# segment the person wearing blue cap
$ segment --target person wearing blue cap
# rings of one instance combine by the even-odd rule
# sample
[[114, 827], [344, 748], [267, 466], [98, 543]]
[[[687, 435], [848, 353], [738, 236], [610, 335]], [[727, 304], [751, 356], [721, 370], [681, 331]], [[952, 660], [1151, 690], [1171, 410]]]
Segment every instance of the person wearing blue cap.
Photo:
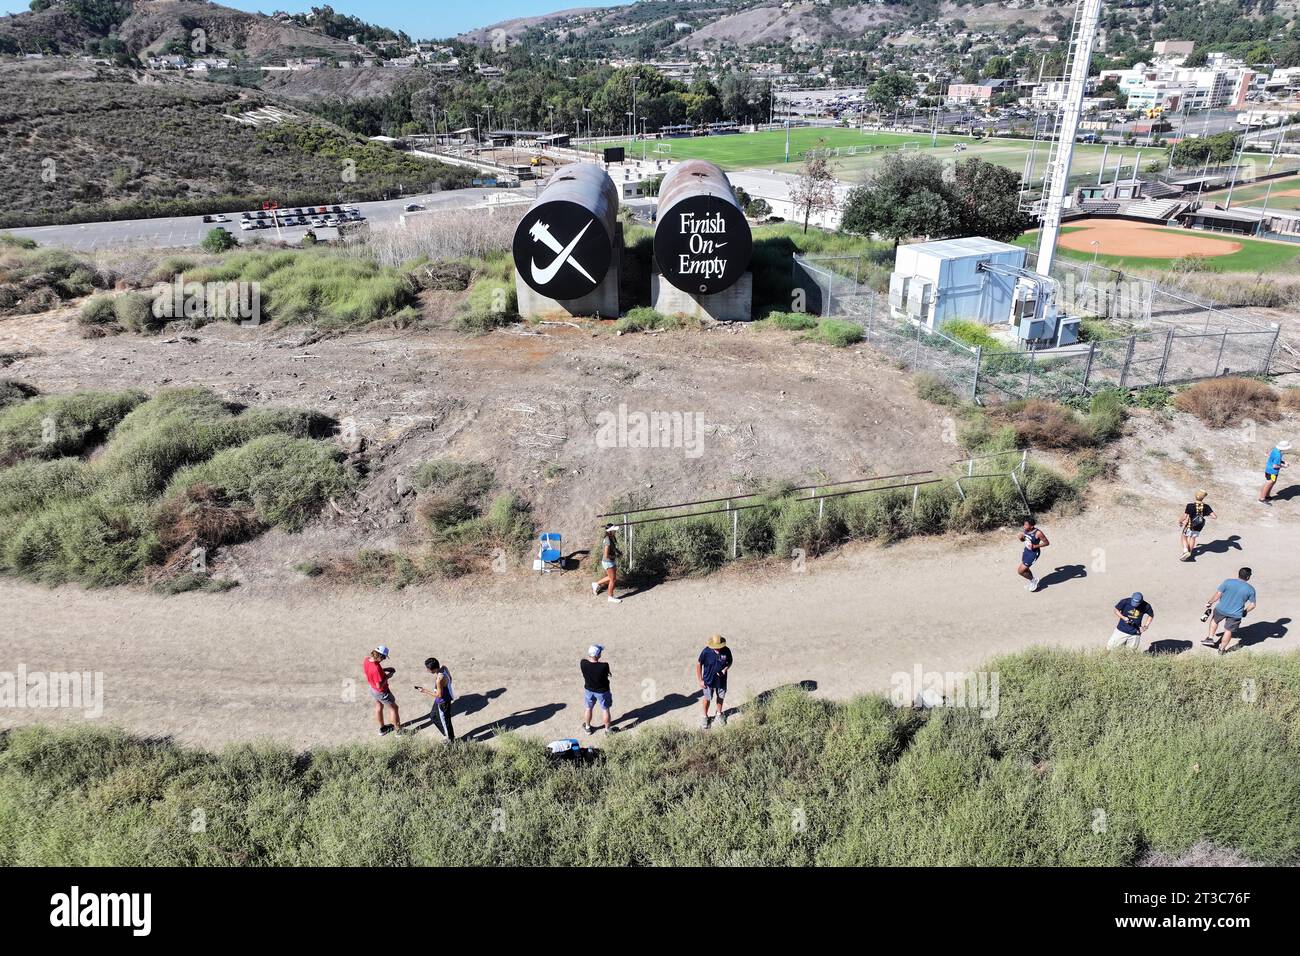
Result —
[[612, 694], [610, 682], [611, 674], [609, 664], [601, 660], [604, 649], [603, 645], [593, 644], [588, 649], [587, 656], [579, 662], [584, 682], [584, 716], [581, 728], [588, 734], [594, 733], [595, 729], [592, 723], [594, 709], [598, 704], [604, 713], [604, 728], [607, 734], [614, 732], [611, 723]]
[[1116, 627], [1107, 644], [1108, 649], [1125, 648], [1139, 649], [1141, 636], [1146, 632], [1154, 618], [1154, 611], [1151, 605], [1146, 602], [1142, 593], [1136, 592], [1129, 597], [1121, 600], [1115, 605]]

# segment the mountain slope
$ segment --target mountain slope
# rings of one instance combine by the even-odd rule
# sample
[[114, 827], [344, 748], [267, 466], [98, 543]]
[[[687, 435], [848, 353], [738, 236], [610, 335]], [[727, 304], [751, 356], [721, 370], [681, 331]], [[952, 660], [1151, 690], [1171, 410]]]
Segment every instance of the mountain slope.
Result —
[[55, 60], [0, 62], [0, 163], [8, 171], [6, 200], [0, 214], [0, 225], [31, 225], [48, 222], [185, 214], [246, 207], [267, 198], [293, 204], [379, 197], [395, 183], [460, 185], [469, 179], [467, 172], [420, 159], [368, 141], [294, 109], [284, 101], [259, 92], [183, 78]]

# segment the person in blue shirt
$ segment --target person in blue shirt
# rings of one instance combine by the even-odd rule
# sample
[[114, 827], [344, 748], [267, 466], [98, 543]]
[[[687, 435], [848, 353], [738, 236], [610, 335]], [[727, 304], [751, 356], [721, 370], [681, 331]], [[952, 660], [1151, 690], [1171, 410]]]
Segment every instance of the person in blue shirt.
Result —
[[[1216, 647], [1220, 655], [1228, 650], [1244, 617], [1257, 606], [1257, 595], [1253, 586], [1249, 584], [1252, 573], [1250, 567], [1240, 568], [1237, 578], [1225, 580], [1207, 603], [1212, 610], [1207, 637], [1203, 643], [1207, 646]], [[1222, 639], [1216, 642], [1217, 632], [1220, 623], [1224, 628]]]
[[1271, 452], [1267, 460], [1265, 471], [1265, 482], [1260, 491], [1259, 502], [1269, 504], [1273, 496], [1281, 470], [1287, 466], [1284, 457], [1284, 453], [1292, 449], [1291, 442], [1283, 440], [1278, 442]]
[[732, 652], [727, 646], [725, 638], [716, 634], [710, 637], [707, 645], [701, 652], [697, 659], [695, 670], [702, 694], [703, 714], [700, 728], [708, 730], [710, 723], [710, 701], [716, 701], [716, 716], [720, 725], [725, 725], [724, 703], [727, 690], [727, 676], [733, 661]]
[[1026, 518], [1023, 523], [1022, 532], [1017, 536], [1023, 544], [1021, 560], [1016, 572], [1028, 582], [1025, 586], [1026, 590], [1033, 592], [1039, 590], [1040, 582], [1035, 578], [1031, 568], [1038, 558], [1042, 548], [1050, 544], [1046, 536], [1037, 526], [1033, 518]]
[[1108, 643], [1108, 649], [1115, 649], [1122, 646], [1135, 650], [1139, 648], [1141, 635], [1145, 633], [1154, 619], [1154, 610], [1150, 604], [1146, 602], [1142, 593], [1136, 591], [1131, 597], [1122, 599], [1115, 605], [1116, 627]]

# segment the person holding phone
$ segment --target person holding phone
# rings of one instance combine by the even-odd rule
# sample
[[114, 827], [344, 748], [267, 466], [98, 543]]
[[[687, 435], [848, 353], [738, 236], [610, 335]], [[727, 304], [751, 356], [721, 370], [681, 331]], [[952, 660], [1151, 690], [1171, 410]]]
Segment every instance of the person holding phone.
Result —
[[452, 721], [452, 703], [455, 697], [450, 672], [437, 658], [431, 657], [424, 662], [427, 671], [434, 676], [432, 689], [417, 684], [414, 689], [432, 699], [432, 706], [429, 718], [430, 722], [438, 727], [448, 742], [455, 741], [455, 736]]

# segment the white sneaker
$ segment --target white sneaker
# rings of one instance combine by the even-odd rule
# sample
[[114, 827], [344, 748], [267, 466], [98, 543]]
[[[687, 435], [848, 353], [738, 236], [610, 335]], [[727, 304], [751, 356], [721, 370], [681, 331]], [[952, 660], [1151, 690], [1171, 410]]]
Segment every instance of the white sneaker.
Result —
[[600, 590], [600, 586], [599, 582], [593, 582], [591, 586], [593, 594], [598, 596]]
[[615, 597], [610, 597], [607, 599], [609, 603], [621, 603], [622, 599]]
[[1025, 585], [1025, 590], [1032, 592], [1036, 590], [1038, 585], [1036, 581], [1031, 581]]

